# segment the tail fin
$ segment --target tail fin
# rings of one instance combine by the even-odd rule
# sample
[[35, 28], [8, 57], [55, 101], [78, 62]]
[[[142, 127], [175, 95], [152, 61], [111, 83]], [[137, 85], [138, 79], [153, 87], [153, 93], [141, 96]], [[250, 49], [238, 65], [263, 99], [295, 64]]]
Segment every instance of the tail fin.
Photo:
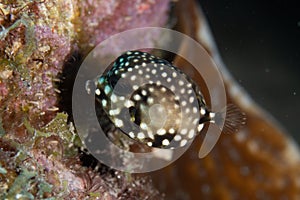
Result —
[[239, 131], [246, 123], [246, 117], [245, 113], [241, 111], [238, 107], [233, 104], [230, 104], [226, 106], [223, 111], [216, 113], [212, 119], [212, 120], [215, 124], [219, 126], [223, 133], [235, 133]]

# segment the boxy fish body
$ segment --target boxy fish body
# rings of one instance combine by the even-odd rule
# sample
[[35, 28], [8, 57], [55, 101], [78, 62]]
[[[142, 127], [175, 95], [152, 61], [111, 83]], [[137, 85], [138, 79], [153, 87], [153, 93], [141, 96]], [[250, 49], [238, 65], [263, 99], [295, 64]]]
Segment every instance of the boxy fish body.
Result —
[[[222, 116], [217, 113], [210, 112], [206, 105], [200, 90], [193, 80], [175, 66], [163, 59], [158, 58], [148, 53], [139, 51], [128, 51], [117, 58], [111, 69], [107, 70], [102, 76], [96, 79], [96, 88], [95, 92], [96, 98], [103, 111], [102, 117], [107, 118], [115, 127], [119, 129], [125, 134], [136, 141], [141, 142], [151, 147], [166, 148], [174, 148], [181, 147], [192, 141], [201, 130], [206, 122], [211, 122], [216, 123], [216, 117]], [[236, 124], [231, 123], [230, 128]]]

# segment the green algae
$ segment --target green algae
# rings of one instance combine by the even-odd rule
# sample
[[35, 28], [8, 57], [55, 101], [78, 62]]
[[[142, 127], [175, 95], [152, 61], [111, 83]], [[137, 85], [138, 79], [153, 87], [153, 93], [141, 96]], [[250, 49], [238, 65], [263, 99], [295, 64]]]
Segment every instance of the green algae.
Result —
[[33, 178], [37, 175], [36, 172], [32, 172], [25, 169], [24, 168], [20, 175], [16, 177], [13, 184], [10, 188], [7, 194], [8, 195], [4, 195], [4, 199], [34, 199], [34, 197], [32, 193], [30, 192], [29, 191], [31, 187], [34, 180], [31, 178]]
[[[43, 179], [42, 178], [42, 182], [41, 180], [38, 186], [39, 192], [38, 190], [37, 197], [38, 197], [42, 199], [45, 193], [51, 193], [53, 188], [53, 185], [52, 185], [48, 183]], [[48, 200], [49, 200], [52, 198], [48, 198]]]
[[79, 137], [75, 132], [74, 126], [70, 122], [68, 125], [68, 115], [64, 113], [57, 113], [57, 114], [54, 119], [41, 129], [42, 132], [50, 134], [51, 133], [55, 135], [58, 135], [63, 142], [63, 144], [65, 147], [64, 153], [64, 157], [71, 157], [76, 155], [77, 153], [77, 147], [81, 147], [82, 146], [81, 141]]
[[3, 127], [2, 118], [0, 115], [0, 137], [3, 137], [5, 135], [5, 131]]
[[0, 165], [0, 174], [6, 174], [7, 172], [7, 170], [1, 166], [1, 162]]
[[[52, 191], [53, 185], [52, 185], [47, 182], [42, 178], [39, 178], [40, 175], [36, 172], [34, 171], [30, 171], [26, 169], [22, 169], [20, 175], [16, 177], [12, 185], [8, 191], [7, 194], [0, 195], [1, 198], [6, 199], [34, 199], [36, 198], [43, 199], [45, 194], [50, 194]], [[35, 187], [38, 191], [36, 192], [34, 191]], [[49, 200], [52, 198], [46, 198]]]
[[[74, 132], [74, 127], [67, 122], [68, 115], [64, 113], [57, 113], [56, 117], [43, 128], [38, 130], [32, 126], [28, 120], [24, 119], [23, 123], [27, 131], [32, 135], [31, 140], [25, 143], [21, 144], [16, 142], [10, 141], [11, 146], [17, 149], [17, 154], [13, 157], [14, 161], [13, 165], [17, 168], [22, 168], [21, 173], [13, 179], [12, 178], [13, 183], [9, 189], [6, 193], [0, 195], [0, 199], [34, 199], [34, 197], [41, 199], [47, 194], [52, 194], [53, 185], [44, 180], [45, 175], [39, 163], [38, 164], [35, 160], [33, 164], [37, 166], [38, 168], [33, 167], [33, 169], [31, 164], [24, 165], [25, 161], [32, 158], [32, 154], [30, 150], [34, 147], [35, 144], [39, 144], [41, 140], [46, 140], [52, 136], [57, 136], [61, 139], [64, 146], [70, 148], [66, 148], [61, 156], [61, 152], [56, 152], [56, 149], [50, 149], [48, 156], [54, 156], [52, 157], [62, 156], [65, 158], [73, 156], [77, 154], [77, 148], [73, 145], [69, 144], [77, 140], [76, 134]], [[63, 188], [61, 192], [61, 195], [68, 193], [68, 181], [63, 182]], [[0, 174], [7, 175], [7, 170], [0, 165]], [[51, 200], [51, 197], [46, 199]], [[1, 124], [1, 117], [0, 119], [0, 126]], [[1, 131], [1, 125], [0, 128]]]
[[57, 114], [53, 120], [49, 122], [46, 126], [41, 129], [42, 132], [45, 132], [54, 134], [58, 134], [58, 135], [62, 140], [70, 142], [74, 140], [75, 134], [72, 130], [72, 129], [68, 124], [68, 115], [64, 113], [57, 113]]

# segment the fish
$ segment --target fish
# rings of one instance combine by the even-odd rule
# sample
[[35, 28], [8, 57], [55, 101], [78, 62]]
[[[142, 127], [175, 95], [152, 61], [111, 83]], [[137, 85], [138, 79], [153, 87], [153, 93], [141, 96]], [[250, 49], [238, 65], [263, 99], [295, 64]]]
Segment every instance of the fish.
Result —
[[[168, 61], [164, 59], [157, 57], [147, 52], [137, 51], [127, 51], [118, 57], [111, 66], [100, 76], [95, 79], [95, 99], [101, 107], [102, 113], [101, 118], [109, 122], [127, 136], [132, 139], [153, 148], [168, 148], [172, 149], [184, 146], [192, 142], [197, 135], [202, 131], [206, 123], [213, 123], [219, 125], [222, 130], [228, 132], [233, 132], [237, 131], [241, 124], [245, 124], [245, 115], [238, 110], [236, 106], [228, 106], [224, 111], [218, 112], [214, 112], [209, 109], [201, 92], [200, 88], [188, 75]], [[226, 111], [226, 117], [223, 116]]]

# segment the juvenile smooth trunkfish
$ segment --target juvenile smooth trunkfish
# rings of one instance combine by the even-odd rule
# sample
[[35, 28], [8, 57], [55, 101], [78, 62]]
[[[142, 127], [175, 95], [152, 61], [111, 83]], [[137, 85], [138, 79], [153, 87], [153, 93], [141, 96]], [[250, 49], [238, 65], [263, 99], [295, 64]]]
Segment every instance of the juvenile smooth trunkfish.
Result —
[[[203, 128], [205, 123], [216, 123], [223, 131], [230, 132], [235, 132], [241, 125], [245, 123], [245, 116], [235, 106], [227, 106], [225, 119], [225, 112], [213, 112], [208, 109], [203, 96], [197, 84], [183, 72], [166, 60], [156, 57], [148, 53], [139, 51], [128, 51], [117, 58], [112, 67], [101, 76], [97, 78], [95, 82], [96, 86], [95, 94], [97, 100], [105, 113], [104, 116], [117, 128], [132, 139], [143, 143], [151, 147], [166, 148], [174, 148], [181, 147], [192, 141], [200, 133]], [[220, 125], [224, 122], [224, 128]]]

